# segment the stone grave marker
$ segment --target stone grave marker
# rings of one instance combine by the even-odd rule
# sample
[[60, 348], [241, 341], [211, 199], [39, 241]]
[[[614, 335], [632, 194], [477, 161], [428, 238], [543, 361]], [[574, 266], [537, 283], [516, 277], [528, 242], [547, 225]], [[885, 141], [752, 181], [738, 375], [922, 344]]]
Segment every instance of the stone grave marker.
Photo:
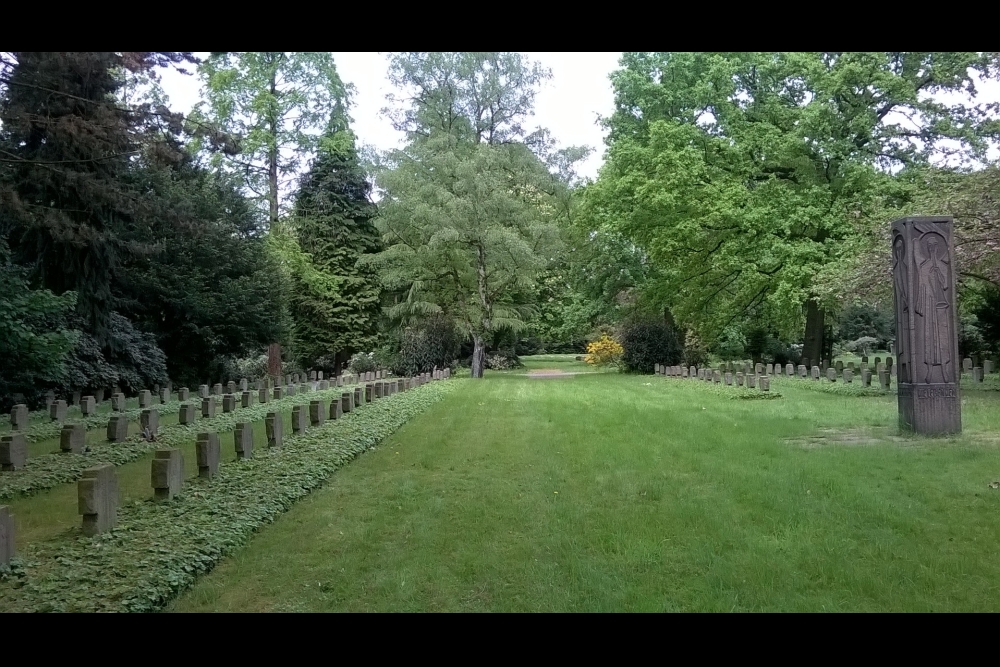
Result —
[[746, 388], [754, 388], [757, 383], [757, 376], [752, 374], [745, 376]]
[[214, 396], [221, 396], [223, 393], [223, 387], [221, 383], [217, 383], [212, 386], [211, 394]]
[[96, 413], [97, 403], [94, 396], [85, 396], [81, 398], [80, 408], [81, 406], [81, 412], [83, 416], [88, 416]]
[[141, 390], [138, 397], [140, 410], [141, 409], [147, 408], [151, 407], [152, 401], [152, 393], [148, 390]]
[[60, 399], [58, 400], [54, 400], [49, 406], [50, 419], [53, 421], [61, 422], [65, 420], [67, 411], [67, 404], [65, 400]]
[[160, 392], [160, 403], [163, 404], [169, 403], [171, 399], [171, 393], [169, 389], [163, 388]]
[[850, 368], [845, 368], [843, 372], [843, 379], [845, 383], [853, 383], [854, 371]]
[[811, 370], [811, 374], [813, 379], [817, 381], [820, 379], [820, 368], [817, 366], [813, 366]]
[[856, 372], [857, 368], [856, 370], [855, 362], [851, 361], [846, 364], [846, 368], [850, 369], [853, 372], [851, 373]]
[[887, 391], [890, 387], [891, 376], [883, 369], [878, 371], [878, 376], [880, 388]]
[[863, 355], [861, 358], [861, 362], [864, 364], [868, 364], [869, 363], [869, 359], [867, 355]]
[[365, 385], [365, 390], [364, 397], [366, 403], [370, 403], [375, 399], [374, 392], [374, 384], [370, 383]]
[[107, 430], [107, 440], [113, 442], [121, 442], [126, 440], [128, 436], [128, 418], [124, 415], [112, 415], [109, 419]]
[[207, 398], [210, 394], [208, 385], [199, 385], [198, 394], [199, 398]]
[[309, 381], [317, 381], [317, 372], [315, 371], [310, 371], [309, 374]]
[[179, 493], [182, 487], [184, 479], [184, 466], [182, 452], [177, 448], [156, 449], [151, 465], [151, 484], [154, 490], [154, 497], [158, 500], [169, 500]]
[[283, 387], [274, 387], [273, 392], [273, 396], [274, 400], [279, 400], [283, 398], [284, 394]]
[[963, 359], [963, 368], [966, 373], [971, 373], [973, 367], [973, 363], [972, 359], [967, 357]]
[[292, 410], [292, 425], [293, 433], [304, 433], [307, 427], [308, 421], [307, 410], [308, 406], [300, 405], [295, 405]]
[[329, 415], [330, 420], [337, 420], [341, 418], [343, 414], [343, 409], [341, 397], [336, 397], [330, 402]]
[[252, 458], [253, 446], [253, 431], [251, 422], [240, 422], [236, 424], [234, 432], [234, 442], [237, 459], [247, 459]]
[[270, 398], [268, 389], [266, 386], [262, 386], [258, 391], [258, 403], [264, 404], [269, 402]]
[[994, 361], [986, 359], [988, 360], [984, 360], [983, 365], [984, 373], [988, 375], [994, 373]]
[[836, 382], [837, 373], [835, 368], [828, 368], [826, 376], [829, 382]]
[[797, 368], [798, 374], [800, 378], [804, 379], [808, 377], [808, 368], [804, 365], [799, 365]]
[[196, 456], [199, 473], [199, 477], [206, 479], [211, 479], [217, 474], [221, 456], [220, 440], [218, 434], [214, 432], [203, 432], [198, 434], [196, 444]]
[[294, 385], [289, 385], [285, 388], [286, 390], [285, 395], [291, 397], [289, 396], [293, 396], [297, 393], [296, 389], [296, 385], [292, 384]]
[[341, 404], [343, 413], [349, 413], [353, 409], [354, 405], [354, 392], [344, 392], [341, 396]]
[[727, 371], [724, 378], [725, 384], [727, 386], [732, 386], [733, 382], [733, 375], [731, 371]]
[[16, 404], [11, 410], [10, 417], [12, 429], [17, 431], [21, 431], [26, 429], [28, 425], [29, 412], [26, 404]]
[[125, 410], [125, 404], [126, 400], [123, 393], [118, 392], [112, 395], [111, 400], [112, 406], [112, 410], [117, 412], [121, 412]]
[[720, 384], [722, 380], [721, 374], [719, 370], [714, 370], [712, 373], [712, 380], [714, 384]]
[[179, 423], [186, 425], [195, 423], [197, 419], [196, 412], [196, 405], [189, 403], [181, 404], [179, 415]]
[[140, 414], [140, 427], [145, 438], [146, 437], [153, 437], [157, 436], [159, 417], [159, 412], [154, 409], [146, 408]]
[[53, 390], [46, 391], [46, 409], [48, 409], [51, 404], [55, 401], [55, 394]]
[[312, 400], [309, 405], [309, 410], [310, 422], [312, 426], [321, 426], [325, 423], [326, 415], [326, 408], [322, 400]]
[[834, 366], [837, 375], [842, 375], [842, 373], [844, 366], [843, 362], [838, 360], [835, 364]]
[[119, 489], [114, 465], [105, 463], [84, 470], [78, 484], [78, 513], [82, 515], [82, 527], [84, 535], [91, 537], [112, 530], [117, 525], [117, 510], [119, 502]]
[[222, 400], [222, 405], [223, 413], [227, 413], [235, 411], [236, 407], [236, 397], [232, 394], [224, 394]]
[[215, 416], [216, 412], [215, 396], [210, 396], [202, 400], [202, 418], [211, 418]]
[[10, 514], [8, 506], [0, 506], [0, 566], [8, 566], [15, 555], [15, 530], [12, 516]]
[[785, 368], [786, 376], [791, 377], [795, 376], [795, 366], [791, 363], [787, 363]]
[[86, 428], [84, 424], [68, 424], [63, 426], [60, 435], [60, 451], [79, 454], [84, 452], [86, 444]]
[[273, 448], [281, 448], [283, 437], [283, 424], [281, 412], [268, 412], [265, 418], [265, 428], [268, 447]]
[[355, 388], [354, 399], [353, 405], [356, 407], [361, 405], [365, 403], [366, 391], [364, 385], [360, 385]]
[[242, 378], [239, 383], [241, 392], [245, 392], [248, 391], [248, 381], [246, 378]]
[[736, 387], [743, 387], [744, 383], [744, 376], [743, 372], [739, 371], [735, 374]]
[[226, 394], [236, 394], [236, 383], [233, 381], [228, 381], [226, 384]]
[[94, 393], [94, 397], [97, 403], [99, 404], [103, 403], [104, 397], [104, 389], [97, 389]]
[[762, 363], [756, 363], [754, 366], [754, 374], [755, 376], [763, 374], [764, 366]]
[[770, 387], [770, 377], [766, 375], [758, 377], [759, 384], [759, 388], [761, 391], [768, 392]]
[[863, 368], [861, 372], [862, 381], [863, 387], [871, 387], [872, 372], [867, 368]]
[[189, 400], [189, 395], [190, 393], [188, 387], [183, 387], [178, 390], [178, 401], [183, 402]]
[[329, 381], [325, 380], [321, 380], [320, 382], [319, 380], [319, 390], [324, 391], [329, 389], [330, 385]]
[[80, 405], [81, 396], [81, 392], [78, 390], [72, 392], [71, 397], [70, 405], [74, 405], [75, 406]]
[[27, 439], [23, 433], [12, 433], [0, 436], [0, 470], [7, 471], [14, 471], [24, 469], [27, 458]]
[[343, 387], [344, 383], [344, 379], [343, 376], [336, 376], [336, 387]]
[[241, 395], [241, 407], [246, 408], [251, 406], [253, 397], [251, 391], [243, 391]]
[[984, 377], [983, 368], [978, 366], [973, 367], [972, 372], [973, 381], [977, 383], [981, 383], [984, 381]]
[[765, 374], [769, 376], [773, 375], [774, 371], [773, 364], [769, 363], [765, 365]]
[[323, 381], [324, 379], [324, 372], [321, 370], [317, 372], [317, 378], [319, 381]]

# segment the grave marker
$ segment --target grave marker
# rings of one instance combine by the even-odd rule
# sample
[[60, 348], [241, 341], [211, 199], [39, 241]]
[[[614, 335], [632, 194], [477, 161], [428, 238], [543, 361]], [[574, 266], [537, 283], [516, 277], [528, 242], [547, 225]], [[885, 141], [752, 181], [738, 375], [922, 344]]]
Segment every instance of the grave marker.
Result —
[[152, 393], [148, 390], [141, 390], [138, 397], [140, 410], [141, 409], [147, 408], [151, 407], [152, 401]]
[[171, 398], [171, 393], [169, 389], [163, 388], [160, 392], [160, 403], [163, 404], [169, 403]]
[[769, 392], [770, 384], [770, 377], [766, 375], [759, 377], [759, 389], [765, 392]]
[[975, 366], [972, 371], [973, 381], [977, 383], [981, 383], [984, 381], [984, 377], [983, 368]]
[[151, 484], [154, 490], [154, 497], [158, 500], [170, 500], [181, 490], [184, 479], [184, 464], [181, 450], [176, 448], [156, 449], [151, 465]]
[[310, 401], [309, 408], [310, 422], [312, 426], [321, 426], [325, 423], [326, 415], [326, 408], [321, 400]]
[[837, 373], [836, 369], [831, 367], [827, 369], [826, 377], [829, 382], [836, 383]]
[[236, 407], [236, 397], [232, 394], [224, 394], [222, 405], [223, 413], [229, 413], [235, 411]]
[[124, 394], [119, 392], [117, 392], [112, 395], [111, 400], [112, 406], [112, 410], [117, 412], [121, 412], [125, 410], [125, 404], [126, 400]]
[[817, 366], [813, 366], [811, 370], [811, 374], [813, 379], [817, 381], [820, 379], [820, 368]]
[[97, 403], [94, 396], [83, 396], [80, 404], [82, 416], [89, 416], [96, 413]]
[[140, 427], [145, 438], [146, 437], [156, 437], [158, 429], [159, 412], [153, 409], [143, 409], [140, 415]]
[[251, 422], [240, 422], [236, 424], [234, 432], [234, 442], [237, 459], [247, 459], [252, 458], [253, 446], [253, 431]]
[[27, 406], [24, 404], [17, 404], [11, 409], [10, 418], [13, 431], [14, 430], [24, 430], [28, 427], [29, 412]]
[[8, 506], [0, 506], [0, 566], [8, 566], [15, 555], [15, 530], [12, 516], [10, 514]]
[[86, 445], [86, 427], [82, 424], [69, 424], [64, 425], [60, 433], [60, 451], [72, 453], [82, 453]]
[[241, 395], [241, 407], [246, 408], [252, 406], [252, 393], [249, 391], [243, 391]]
[[854, 373], [852, 369], [846, 368], [843, 372], [843, 379], [845, 383], [852, 383], [853, 381]]
[[293, 433], [304, 433], [308, 425], [307, 406], [301, 405], [295, 405], [292, 410], [292, 425]]
[[274, 387], [273, 392], [273, 396], [274, 400], [279, 400], [283, 398], [284, 394], [283, 387]]
[[354, 392], [344, 392], [341, 396], [341, 404], [343, 413], [349, 413], [353, 409], [354, 405]]
[[65, 420], [67, 411], [67, 404], [65, 400], [60, 399], [58, 400], [54, 400], [49, 406], [49, 413], [51, 421], [61, 422]]
[[7, 471], [14, 471], [24, 469], [27, 458], [27, 441], [24, 433], [13, 433], [0, 436], [0, 470]]
[[203, 432], [198, 434], [196, 444], [196, 456], [199, 473], [199, 477], [206, 479], [212, 479], [218, 472], [221, 455], [220, 439], [217, 433], [213, 432]]
[[179, 415], [179, 423], [185, 425], [193, 424], [197, 421], [196, 410], [196, 405], [189, 403], [181, 404]]
[[265, 428], [268, 447], [273, 448], [281, 448], [283, 437], [283, 422], [281, 412], [268, 412], [265, 418]]
[[128, 436], [128, 418], [124, 415], [112, 415], [109, 419], [107, 430], [107, 440], [113, 442], [121, 442], [126, 440]]
[[735, 374], [736, 386], [739, 387], [743, 387], [744, 383], [744, 376], [743, 372], [738, 372]]
[[82, 527], [84, 535], [92, 537], [113, 529], [117, 523], [117, 511], [119, 500], [118, 482], [114, 465], [105, 463], [84, 470], [78, 484], [78, 513], [82, 515]]
[[199, 398], [205, 399], [210, 396], [209, 389], [208, 385], [199, 385], [198, 394]]
[[202, 418], [213, 418], [216, 413], [215, 396], [210, 396], [202, 400]]

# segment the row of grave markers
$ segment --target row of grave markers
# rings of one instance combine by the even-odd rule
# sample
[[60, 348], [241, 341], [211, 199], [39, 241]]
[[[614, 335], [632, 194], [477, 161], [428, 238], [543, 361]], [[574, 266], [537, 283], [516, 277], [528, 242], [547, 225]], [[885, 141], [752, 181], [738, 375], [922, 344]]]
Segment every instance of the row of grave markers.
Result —
[[[745, 364], [743, 371], [734, 372], [728, 368], [718, 369], [677, 366], [655, 365], [654, 372], [659, 375], [689, 379], [696, 379], [733, 386], [742, 387], [745, 383], [748, 388], [756, 387], [763, 391], [770, 391], [770, 377], [785, 375], [789, 377], [811, 378], [818, 381], [825, 376], [828, 382], [837, 382], [838, 375], [847, 383], [853, 383], [854, 371], [852, 367], [844, 368], [839, 372], [836, 367], [827, 368], [824, 375], [819, 366], [813, 366], [810, 372], [804, 364], [796, 366], [790, 363], [783, 368], [779, 365], [757, 363], [751, 372], [750, 364]], [[879, 384], [883, 389], [889, 389], [891, 384], [891, 372], [885, 365], [880, 363], [877, 369]], [[864, 363], [860, 373], [863, 386], [871, 386], [873, 375]]]
[[[450, 379], [450, 369], [432, 371], [409, 378], [375, 379], [373, 373], [370, 381], [342, 394], [327, 405], [325, 400], [320, 399], [292, 407], [292, 429], [294, 433], [304, 433], [308, 426], [321, 427], [327, 419], [336, 420], [361, 405], [418, 387], [431, 381]], [[102, 463], [84, 470], [78, 485], [78, 512], [82, 517], [82, 531], [87, 536], [95, 536], [116, 527], [119, 502], [119, 486], [114, 464]], [[179, 448], [156, 449], [151, 464], [151, 484], [156, 500], [169, 500], [181, 491], [184, 480], [184, 464], [182, 452]], [[217, 474], [221, 456], [220, 436], [215, 432], [202, 432], [197, 435], [196, 455], [200, 478], [211, 479]], [[14, 554], [14, 525], [8, 506], [0, 506], [0, 566], [8, 565]], [[253, 423], [247, 421], [237, 423], [233, 433], [234, 446], [237, 459], [250, 459], [253, 454]], [[283, 424], [281, 412], [268, 412], [265, 418], [265, 430], [269, 448], [281, 448], [283, 439]], [[19, 466], [3, 467], [13, 470], [24, 466], [24, 453], [22, 449]], [[4, 450], [0, 446], [0, 459]]]

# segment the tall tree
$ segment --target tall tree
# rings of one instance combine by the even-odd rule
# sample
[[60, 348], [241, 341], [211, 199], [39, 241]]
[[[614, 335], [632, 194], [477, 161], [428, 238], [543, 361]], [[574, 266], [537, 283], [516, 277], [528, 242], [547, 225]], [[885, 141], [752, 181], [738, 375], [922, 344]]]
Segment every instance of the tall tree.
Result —
[[380, 310], [380, 290], [377, 276], [370, 268], [357, 266], [360, 256], [381, 251], [380, 236], [373, 223], [376, 209], [370, 198], [371, 187], [359, 162], [353, 136], [344, 116], [337, 114], [320, 143], [317, 157], [304, 177], [297, 195], [292, 223], [299, 248], [308, 255], [308, 269], [294, 275], [291, 303], [295, 328], [296, 348], [303, 363], [310, 366], [323, 365], [324, 358], [328, 368], [337, 372], [355, 351], [373, 349]]
[[814, 277], [839, 260], [859, 226], [896, 193], [891, 171], [923, 164], [950, 144], [961, 158], [982, 156], [996, 128], [984, 105], [942, 103], [933, 93], [975, 94], [974, 78], [994, 75], [997, 64], [994, 56], [971, 53], [633, 53], [622, 56], [622, 68], [612, 75], [617, 109], [609, 120], [608, 159], [588, 198], [593, 224], [619, 230], [640, 245], [662, 269], [661, 293], [683, 322], [693, 324], [705, 335], [714, 335], [736, 320], [764, 316], [784, 324], [788, 334], [805, 320], [805, 357], [821, 357], [826, 308], [813, 286]]
[[124, 83], [123, 71], [142, 72], [157, 66], [191, 60], [190, 55], [169, 53], [16, 52], [0, 54], [0, 83], [5, 87], [0, 109], [0, 225], [7, 229], [15, 262], [31, 267], [36, 282], [57, 294], [75, 290], [78, 297], [77, 307], [102, 343], [108, 342], [109, 318], [114, 306], [112, 286], [124, 256], [143, 247], [122, 241], [125, 231], [148, 222], [150, 203], [143, 193], [132, 188], [128, 177], [133, 161], [154, 134], [163, 136], [154, 119], [172, 123], [177, 120], [164, 110], [147, 105], [125, 107], [115, 97]]
[[206, 98], [196, 109], [195, 117], [211, 124], [234, 137], [239, 145], [238, 156], [215, 155], [224, 166], [243, 177], [247, 186], [266, 206], [270, 224], [277, 224], [285, 199], [303, 163], [315, 149], [320, 135], [328, 124], [332, 114], [346, 112], [349, 91], [338, 76], [331, 54], [324, 52], [241, 52], [237, 53], [213, 53], [199, 68], [206, 90]]
[[399, 296], [387, 313], [396, 321], [409, 322], [441, 312], [453, 319], [473, 341], [472, 376], [483, 377], [486, 345], [500, 329], [520, 330], [532, 305], [523, 300], [535, 275], [545, 267], [559, 236], [553, 220], [561, 210], [554, 200], [560, 185], [528, 146], [540, 146], [541, 133], [527, 134], [524, 124], [531, 112], [536, 87], [548, 73], [515, 53], [409, 53], [392, 57], [389, 77], [405, 94], [406, 105], [395, 116], [397, 127], [408, 133], [409, 145], [389, 156], [393, 167], [379, 174], [377, 183], [387, 193], [376, 223], [388, 248], [370, 260], [378, 267], [385, 287]]

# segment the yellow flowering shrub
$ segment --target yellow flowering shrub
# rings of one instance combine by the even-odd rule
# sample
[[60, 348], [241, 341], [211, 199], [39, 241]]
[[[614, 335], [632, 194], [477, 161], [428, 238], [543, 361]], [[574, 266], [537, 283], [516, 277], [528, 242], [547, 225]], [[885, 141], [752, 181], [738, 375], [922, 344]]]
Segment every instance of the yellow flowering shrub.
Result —
[[601, 366], [615, 363], [619, 361], [624, 351], [623, 346], [606, 334], [598, 340], [588, 344], [587, 349], [586, 363], [597, 366]]

